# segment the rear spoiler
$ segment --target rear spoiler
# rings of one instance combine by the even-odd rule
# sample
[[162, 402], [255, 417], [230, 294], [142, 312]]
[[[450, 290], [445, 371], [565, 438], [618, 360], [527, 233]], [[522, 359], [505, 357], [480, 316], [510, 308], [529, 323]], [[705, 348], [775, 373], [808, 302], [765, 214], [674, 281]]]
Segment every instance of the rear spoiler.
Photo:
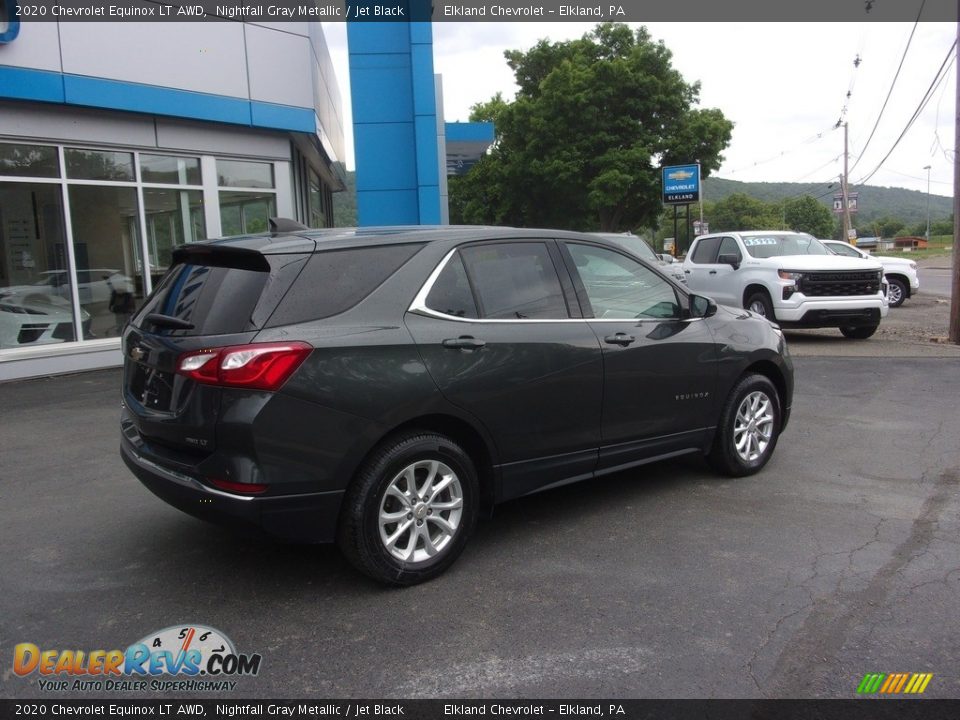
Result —
[[259, 272], [270, 272], [271, 268], [269, 263], [261, 252], [245, 248], [199, 243], [182, 246], [174, 250], [172, 254], [172, 263], [207, 266], [212, 267], [221, 267]]

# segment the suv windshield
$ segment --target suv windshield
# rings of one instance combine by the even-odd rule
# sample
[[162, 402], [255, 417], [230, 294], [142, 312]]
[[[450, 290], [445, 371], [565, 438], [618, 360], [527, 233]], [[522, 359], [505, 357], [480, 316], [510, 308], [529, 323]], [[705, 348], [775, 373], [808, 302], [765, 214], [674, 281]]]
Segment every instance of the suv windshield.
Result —
[[797, 233], [771, 233], [760, 235], [742, 236], [743, 243], [748, 253], [755, 258], [767, 258], [779, 256], [798, 255], [833, 255], [819, 241], [809, 235]]

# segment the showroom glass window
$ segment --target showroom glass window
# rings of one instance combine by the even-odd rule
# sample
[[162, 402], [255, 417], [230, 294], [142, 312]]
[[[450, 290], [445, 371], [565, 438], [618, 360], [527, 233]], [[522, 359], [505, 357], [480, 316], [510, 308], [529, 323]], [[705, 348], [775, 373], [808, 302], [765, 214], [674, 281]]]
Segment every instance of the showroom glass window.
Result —
[[[222, 234], [266, 231], [268, 217], [276, 214], [277, 196], [274, 163], [134, 149], [113, 149], [0, 141], [0, 350], [118, 337], [128, 319], [169, 268], [172, 251], [178, 245], [201, 240], [208, 236], [206, 198], [224, 222]], [[205, 177], [203, 167], [216, 167], [217, 172]]]
[[68, 262], [61, 188], [59, 184], [60, 165], [57, 147], [7, 143], [0, 143], [0, 350], [75, 340], [75, 319], [72, 301], [72, 281]]
[[143, 268], [139, 226], [139, 204], [136, 186], [133, 153], [66, 148], [65, 153], [78, 294], [84, 320], [81, 337], [85, 340], [118, 336], [132, 313], [144, 298]]
[[217, 159], [217, 168], [222, 235], [226, 236], [264, 232], [268, 229], [268, 219], [276, 214], [277, 205], [273, 167], [272, 163]]

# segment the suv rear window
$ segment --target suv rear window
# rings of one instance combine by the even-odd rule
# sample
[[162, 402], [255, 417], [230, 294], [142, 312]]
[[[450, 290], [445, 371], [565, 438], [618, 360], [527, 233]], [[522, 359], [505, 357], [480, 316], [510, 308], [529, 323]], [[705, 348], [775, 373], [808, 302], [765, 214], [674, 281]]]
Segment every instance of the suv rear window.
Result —
[[364, 299], [423, 247], [421, 243], [411, 244], [381, 245], [319, 252], [313, 254], [297, 281], [285, 296], [269, 321], [268, 328], [330, 317], [350, 309]]
[[[200, 336], [238, 333], [261, 328], [293, 281], [303, 268], [308, 256], [304, 254], [263, 256], [253, 251], [241, 253], [213, 250], [206, 253], [185, 253], [180, 256], [181, 261], [172, 266], [132, 321], [133, 326], [159, 334], [178, 336]], [[193, 328], [167, 327], [147, 319], [150, 314], [162, 315], [192, 324]]]

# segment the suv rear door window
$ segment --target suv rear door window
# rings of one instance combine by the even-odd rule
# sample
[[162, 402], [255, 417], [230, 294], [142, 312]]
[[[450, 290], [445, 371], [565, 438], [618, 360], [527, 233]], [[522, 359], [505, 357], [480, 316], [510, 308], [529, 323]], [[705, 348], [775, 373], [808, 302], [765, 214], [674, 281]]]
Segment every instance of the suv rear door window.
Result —
[[557, 271], [545, 244], [533, 242], [491, 244], [468, 247], [461, 251], [466, 269], [477, 295], [482, 317], [490, 319], [564, 319], [569, 317]]

